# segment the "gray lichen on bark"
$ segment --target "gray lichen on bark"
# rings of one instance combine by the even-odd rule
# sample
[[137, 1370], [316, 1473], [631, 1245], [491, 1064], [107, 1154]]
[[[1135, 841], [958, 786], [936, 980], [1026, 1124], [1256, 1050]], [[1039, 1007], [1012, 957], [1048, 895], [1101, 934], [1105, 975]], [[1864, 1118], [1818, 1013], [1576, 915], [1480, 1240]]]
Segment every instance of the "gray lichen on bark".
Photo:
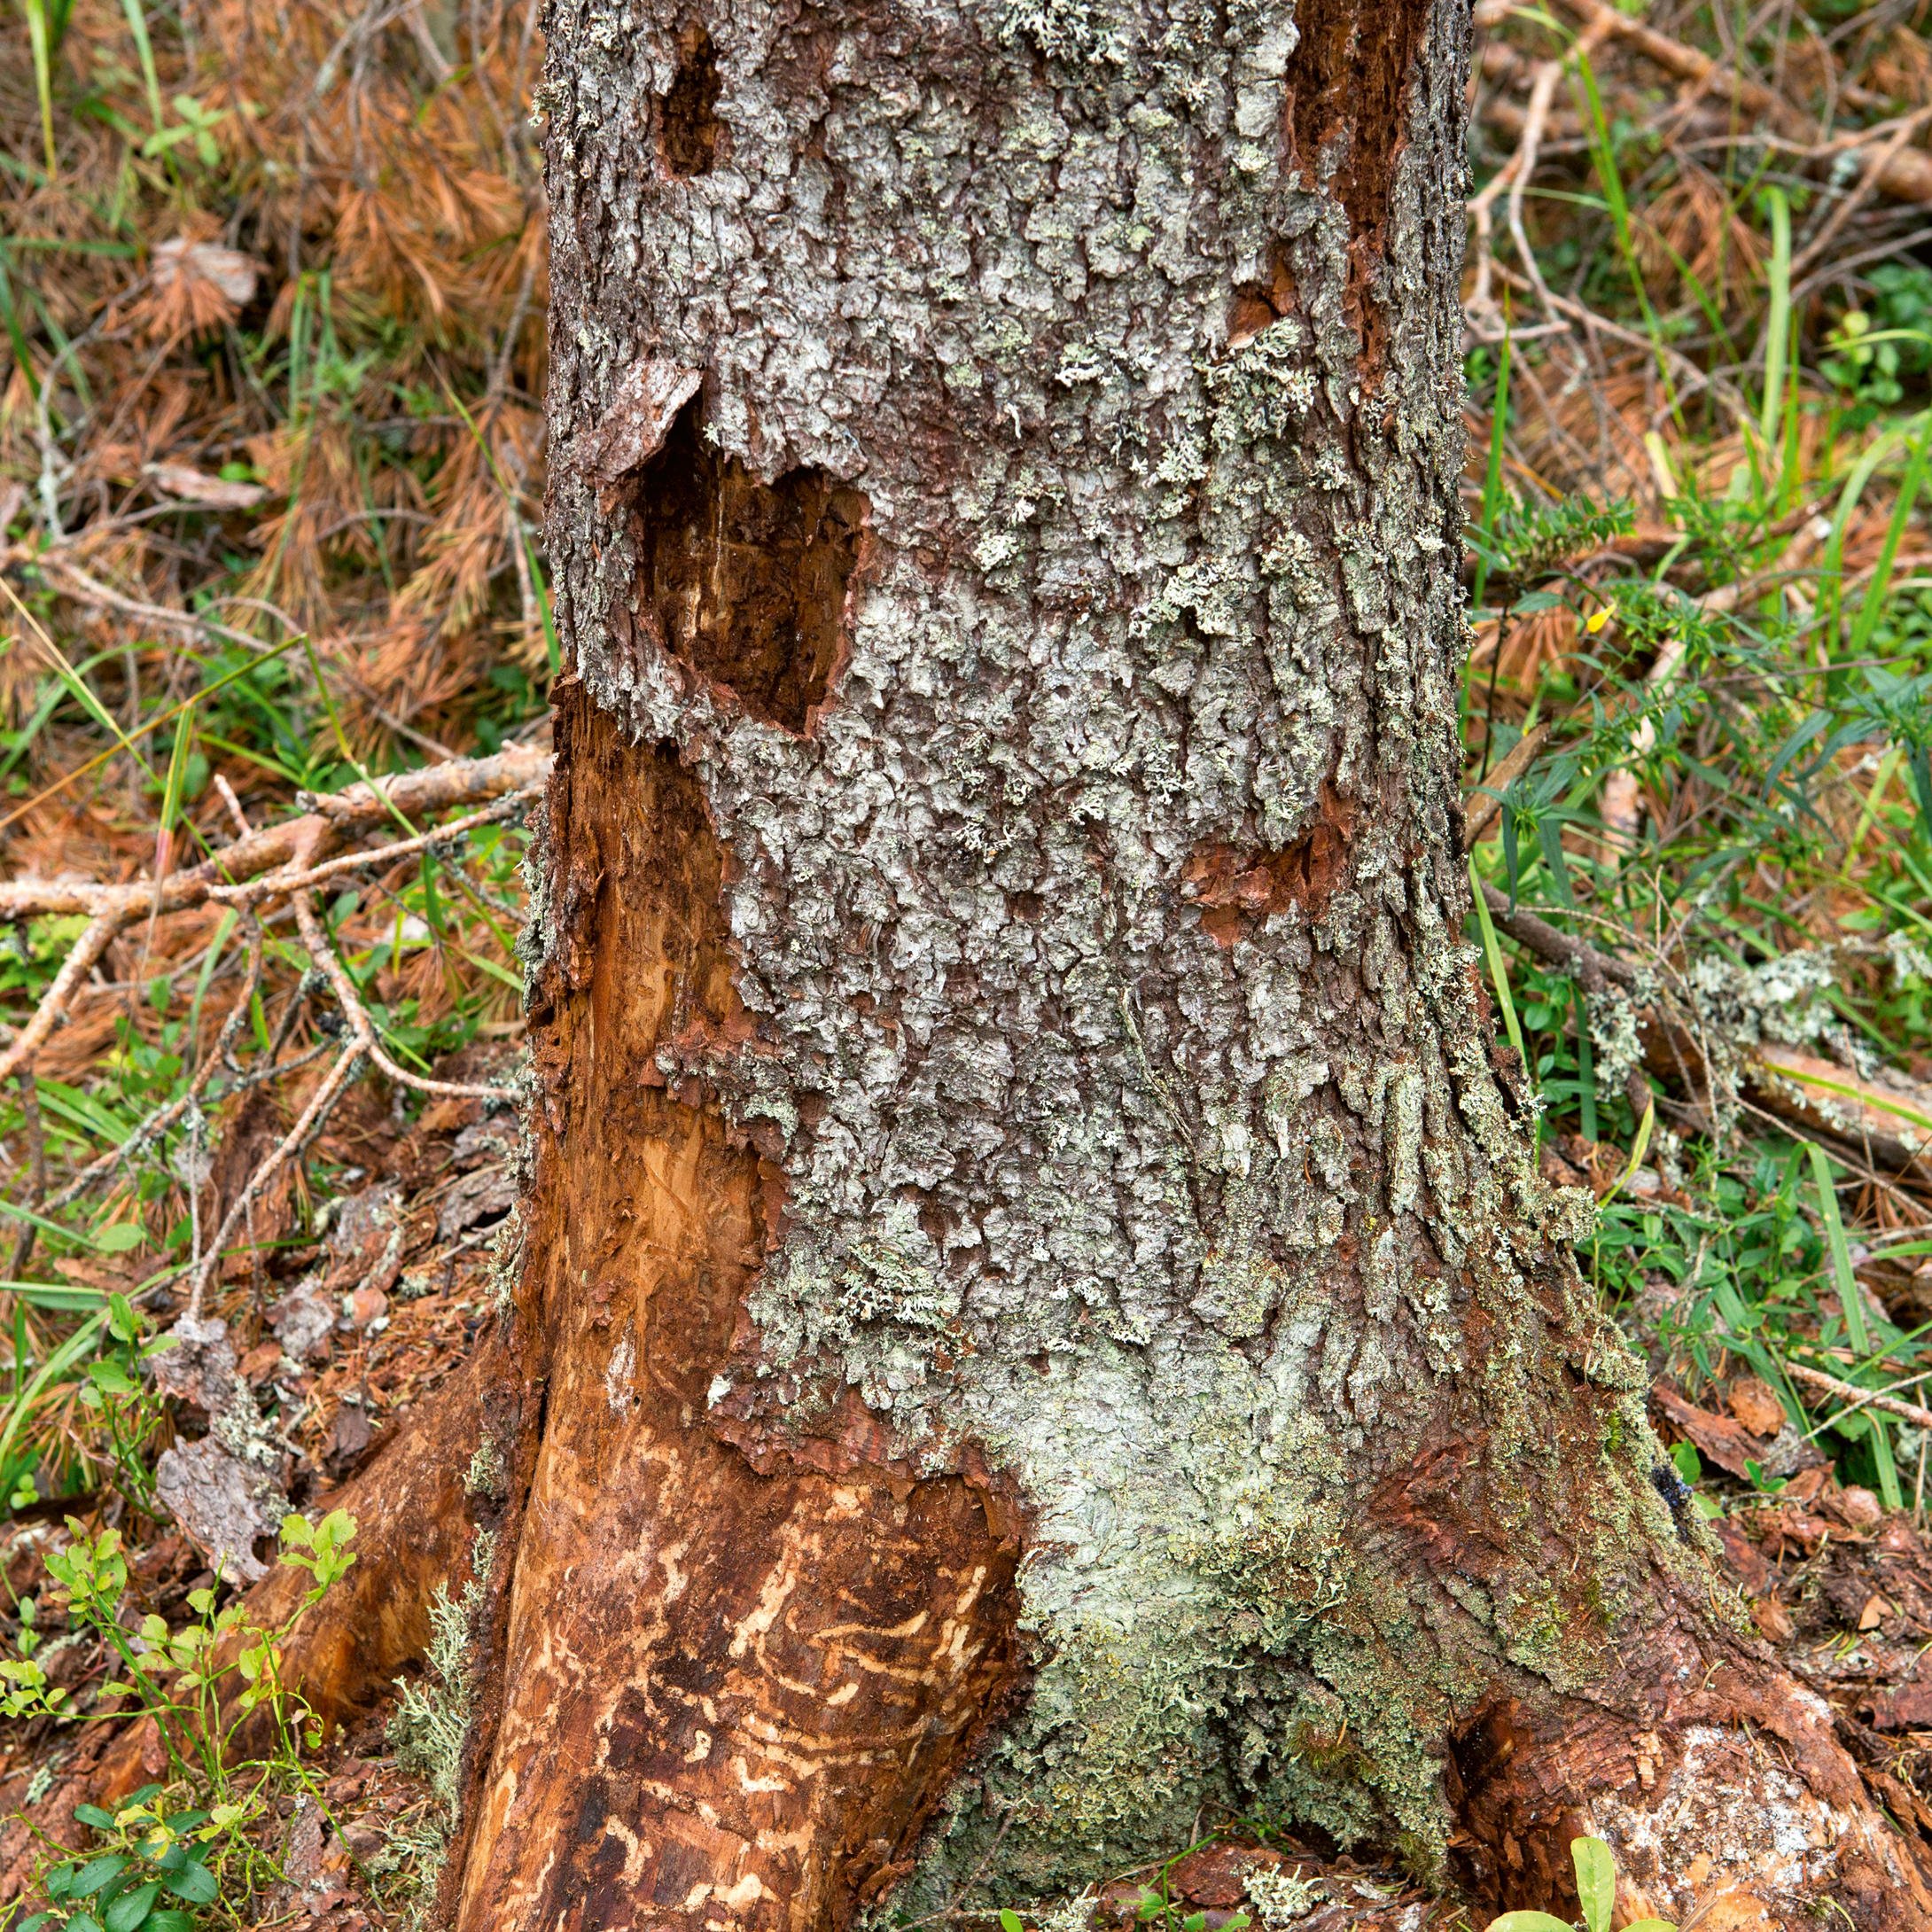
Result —
[[[947, 1471], [973, 1446], [1014, 1480], [1030, 1514], [1024, 1591], [1041, 1660], [1029, 1701], [959, 1796], [920, 1882], [971, 1866], [1003, 1816], [1000, 1871], [1024, 1882], [1183, 1837], [1204, 1797], [1278, 1804], [1347, 1835], [1382, 1826], [1441, 1842], [1435, 1756], [1453, 1702], [1505, 1657], [1546, 1675], [1577, 1669], [1531, 1554], [1502, 1586], [1435, 1587], [1360, 1505], [1442, 1416], [1446, 1384], [1527, 1378], [1553, 1336], [1630, 1419], [1606, 1533], [1670, 1546], [1671, 1521], [1637, 1469], [1636, 1366], [1544, 1258], [1575, 1225], [1529, 1164], [1525, 1101], [1492, 1067], [1462, 919], [1453, 739], [1463, 634], [1460, 587], [1462, 0], [1437, 0], [1414, 68], [1379, 252], [1353, 278], [1336, 153], [1292, 155], [1282, 106], [1297, 30], [1288, 5], [1180, 1], [1109, 15], [1093, 0], [814, 10], [789, 0], [725, 0], [706, 12], [717, 128], [699, 173], [665, 160], [686, 17], [645, 0], [554, 0], [548, 86], [554, 206], [553, 528], [561, 624], [584, 680], [638, 738], [674, 744], [736, 865], [728, 912], [756, 1042], [661, 1066], [708, 1089], [784, 1175], [785, 1210], [742, 1351], [712, 1385], [718, 1417], [805, 1428], [853, 1391], [915, 1467]], [[805, 730], [764, 717], [678, 654], [650, 612], [628, 488], [599, 464], [600, 437], [646, 368], [697, 371], [702, 444], [773, 487], [803, 471], [865, 495], [868, 542], [845, 592], [845, 657]], [[1266, 327], [1232, 331], [1239, 289], [1290, 291]], [[1363, 296], [1388, 320], [1380, 368], [1364, 362]], [[1553, 1448], [1506, 1445], [1527, 1472]]]

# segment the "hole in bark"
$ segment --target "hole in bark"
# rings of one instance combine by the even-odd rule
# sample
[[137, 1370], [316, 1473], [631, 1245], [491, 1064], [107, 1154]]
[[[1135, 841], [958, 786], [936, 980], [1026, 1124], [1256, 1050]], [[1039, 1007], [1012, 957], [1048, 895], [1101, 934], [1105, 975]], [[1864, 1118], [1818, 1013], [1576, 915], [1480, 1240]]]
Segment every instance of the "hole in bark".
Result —
[[702, 437], [696, 403], [681, 413], [659, 454], [638, 473], [633, 487], [633, 529], [639, 559], [641, 602], [668, 650], [738, 698], [749, 713], [796, 732], [806, 732], [837, 669], [845, 647], [848, 589], [866, 545], [867, 500], [816, 469], [800, 467], [765, 485], [735, 457], [721, 456]]
[[1382, 368], [1387, 347], [1387, 321], [1368, 292], [1368, 273], [1382, 252], [1396, 160], [1403, 144], [1407, 84], [1431, 11], [1431, 0], [1318, 0], [1297, 13], [1301, 37], [1289, 66], [1285, 115], [1292, 159], [1305, 179], [1318, 183], [1330, 167], [1326, 185], [1344, 204], [1351, 228], [1349, 297], [1353, 319], [1363, 338], [1365, 371], [1372, 375]]
[[721, 88], [713, 43], [706, 30], [701, 25], [687, 29], [682, 42], [680, 64], [662, 105], [660, 125], [661, 151], [666, 167], [674, 175], [690, 177], [706, 174], [715, 164], [722, 126], [714, 113]]

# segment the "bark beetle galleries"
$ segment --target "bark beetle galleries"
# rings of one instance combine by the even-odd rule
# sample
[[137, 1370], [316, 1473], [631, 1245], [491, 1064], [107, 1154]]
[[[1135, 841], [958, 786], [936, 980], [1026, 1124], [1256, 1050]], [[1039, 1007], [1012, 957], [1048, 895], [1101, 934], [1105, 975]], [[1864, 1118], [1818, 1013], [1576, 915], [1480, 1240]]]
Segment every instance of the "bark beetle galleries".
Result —
[[627, 745], [618, 727], [571, 686], [558, 704], [559, 775], [552, 794], [553, 916], [573, 928], [552, 947], [536, 1053], [549, 1126], [539, 1134], [519, 1332], [541, 1338], [541, 1439], [518, 1542], [502, 1709], [476, 1804], [459, 1922], [464, 1928], [832, 1927], [904, 1872], [919, 1831], [1015, 1676], [1016, 1550], [965, 1477], [918, 1480], [820, 1440], [809, 1468], [782, 1444], [723, 1440], [709, 1401], [767, 1245], [773, 1174], [695, 1085], [667, 1085], [658, 1051], [744, 1032], [721, 901], [728, 869], [695, 779], [663, 747]]
[[[1822, 1718], [1788, 1773], [1749, 1741], [1803, 1734], [1803, 1697], [1773, 1671], [1749, 1702], [1706, 1673], [1741, 1654], [1650, 1475], [1644, 1365], [1604, 1328], [1569, 1256], [1583, 1204], [1543, 1188], [1480, 1015], [1455, 818], [1457, 696], [1467, 646], [1459, 577], [1466, 1], [1271, 0], [1230, 12], [1206, 0], [951, 0], [822, 12], [762, 0], [713, 12], [719, 165], [688, 179], [636, 144], [682, 62], [694, 0], [550, 10], [554, 468], [549, 522], [559, 630], [585, 682], [564, 706], [536, 1032], [549, 1085], [518, 1330], [547, 1405], [516, 1556], [502, 1718], [462, 1858], [468, 1932], [676, 1921], [819, 1927], [891, 1873], [1013, 1676], [1015, 1599], [1024, 1600], [1031, 1674], [954, 1788], [899, 1905], [1047, 1897], [1182, 1843], [1205, 1807], [1266, 1812], [1437, 1858], [1468, 1828], [1504, 1893], [1558, 1871], [1571, 1806], [1657, 1871], [1653, 1904], [1687, 1913], [1692, 1862], [1803, 1915], [1866, 1848], [1900, 1858]], [[1656, 1731], [1672, 1749], [1613, 1786], [1542, 1741], [1591, 1709], [1631, 1745]], [[1373, 1505], [1444, 1440], [1466, 1445], [1467, 1479], [1402, 1534]], [[1473, 1757], [1461, 1817], [1444, 1760], [1475, 1712], [1504, 1696], [1537, 1749]], [[976, 1447], [1026, 1505], [1023, 1590], [967, 1465]], [[1228, 292], [1250, 286], [1297, 309], [1241, 347], [1225, 340]], [[1720, 1750], [1728, 1813], [1701, 1822]]]

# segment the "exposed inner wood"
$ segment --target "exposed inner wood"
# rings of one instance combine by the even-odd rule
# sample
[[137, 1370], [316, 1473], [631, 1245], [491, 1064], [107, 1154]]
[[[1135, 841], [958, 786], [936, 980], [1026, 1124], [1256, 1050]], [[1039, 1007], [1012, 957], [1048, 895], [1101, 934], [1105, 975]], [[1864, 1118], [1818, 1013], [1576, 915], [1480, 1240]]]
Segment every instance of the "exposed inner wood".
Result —
[[1349, 300], [1352, 320], [1362, 332], [1364, 376], [1370, 381], [1382, 370], [1388, 349], [1388, 324], [1371, 278], [1383, 253], [1398, 157], [1404, 144], [1410, 79], [1431, 10], [1429, 0], [1317, 0], [1296, 10], [1300, 38], [1289, 66], [1285, 121], [1293, 162], [1311, 184], [1325, 184], [1340, 199], [1348, 215], [1350, 236]]
[[722, 129], [715, 111], [721, 87], [713, 43], [702, 23], [687, 28], [681, 43], [681, 61], [661, 109], [660, 147], [665, 167], [674, 175], [689, 177], [708, 174], [716, 163]]
[[545, 1095], [518, 1332], [542, 1338], [544, 1414], [509, 1603], [503, 1705], [471, 1829], [459, 1920], [464, 1927], [834, 1926], [904, 1870], [915, 1839], [981, 1726], [1015, 1680], [1016, 1548], [994, 1531], [992, 1507], [960, 1476], [924, 1479], [822, 1453], [812, 1468], [778, 1451], [752, 1459], [711, 1426], [709, 1407], [777, 1211], [774, 1175], [698, 1090], [673, 1091], [656, 1065], [659, 1044], [744, 1037], [721, 904], [725, 864], [693, 781], [665, 748], [634, 748], [573, 688], [558, 707], [559, 772], [551, 799], [557, 945], [537, 1057]]
[[1204, 847], [1193, 856], [1184, 873], [1184, 887], [1201, 909], [1201, 925], [1221, 947], [1232, 946], [1243, 931], [1266, 917], [1300, 905], [1318, 915], [1347, 874], [1351, 836], [1358, 815], [1353, 806], [1324, 784], [1317, 819], [1305, 834], [1285, 849], [1256, 851], [1224, 845]]

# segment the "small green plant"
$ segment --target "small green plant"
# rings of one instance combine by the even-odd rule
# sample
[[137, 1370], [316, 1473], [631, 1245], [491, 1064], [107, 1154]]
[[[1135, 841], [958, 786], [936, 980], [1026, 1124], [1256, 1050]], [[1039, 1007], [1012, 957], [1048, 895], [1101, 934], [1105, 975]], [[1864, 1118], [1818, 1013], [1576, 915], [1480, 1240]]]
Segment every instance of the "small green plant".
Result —
[[[1616, 1873], [1614, 1853], [1606, 1841], [1590, 1835], [1572, 1839], [1570, 1848], [1585, 1932], [1610, 1932], [1616, 1896]], [[1508, 1912], [1491, 1921], [1486, 1932], [1576, 1932], [1571, 1923], [1536, 1909]], [[1674, 1923], [1654, 1917], [1635, 1921], [1624, 1932], [1678, 1932]]]
[[1874, 296], [1869, 308], [1848, 308], [1827, 340], [1831, 353], [1819, 362], [1820, 372], [1837, 387], [1851, 393], [1860, 402], [1890, 407], [1904, 401], [1906, 381], [1922, 380], [1932, 369], [1932, 271], [1916, 263], [1880, 263], [1868, 276]]
[[[175, 1627], [153, 1612], [136, 1618], [127, 1603], [129, 1572], [121, 1533], [112, 1528], [93, 1538], [69, 1517], [70, 1544], [45, 1559], [71, 1624], [92, 1633], [119, 1662], [121, 1675], [103, 1684], [87, 1710], [39, 1663], [41, 1609], [32, 1597], [20, 1601], [18, 1655], [0, 1660], [0, 1715], [84, 1722], [152, 1718], [168, 1761], [168, 1782], [147, 1787], [117, 1811], [79, 1806], [74, 1816], [105, 1840], [84, 1858], [52, 1845], [33, 1886], [48, 1902], [15, 1932], [186, 1932], [195, 1922], [186, 1907], [247, 1900], [283, 1874], [255, 1838], [277, 1798], [292, 1786], [311, 1788], [303, 1759], [322, 1744], [320, 1725], [283, 1679], [282, 1645], [301, 1618], [354, 1564], [354, 1518], [338, 1509], [316, 1524], [292, 1514], [281, 1527], [281, 1562], [308, 1570], [314, 1581], [291, 1619], [272, 1632], [248, 1624], [239, 1601], [217, 1609], [214, 1590], [196, 1590], [187, 1599], [193, 1620]], [[250, 1757], [240, 1754], [238, 1726], [259, 1712], [267, 1721], [267, 1750]]]
[[221, 1829], [206, 1811], [175, 1810], [166, 1802], [166, 1788], [153, 1784], [140, 1789], [117, 1814], [90, 1805], [76, 1806], [75, 1818], [102, 1835], [104, 1842], [90, 1855], [66, 1859], [43, 1872], [39, 1883], [51, 1905], [21, 1920], [15, 1932], [191, 1932], [197, 1920], [190, 1908], [213, 1904], [222, 1894], [221, 1881], [206, 1863]]
[[190, 95], [176, 94], [172, 104], [179, 120], [176, 125], [158, 127], [143, 144], [141, 152], [149, 159], [169, 153], [186, 144], [191, 148], [203, 167], [214, 169], [221, 160], [221, 151], [214, 132], [229, 117], [227, 110], [209, 110]]

